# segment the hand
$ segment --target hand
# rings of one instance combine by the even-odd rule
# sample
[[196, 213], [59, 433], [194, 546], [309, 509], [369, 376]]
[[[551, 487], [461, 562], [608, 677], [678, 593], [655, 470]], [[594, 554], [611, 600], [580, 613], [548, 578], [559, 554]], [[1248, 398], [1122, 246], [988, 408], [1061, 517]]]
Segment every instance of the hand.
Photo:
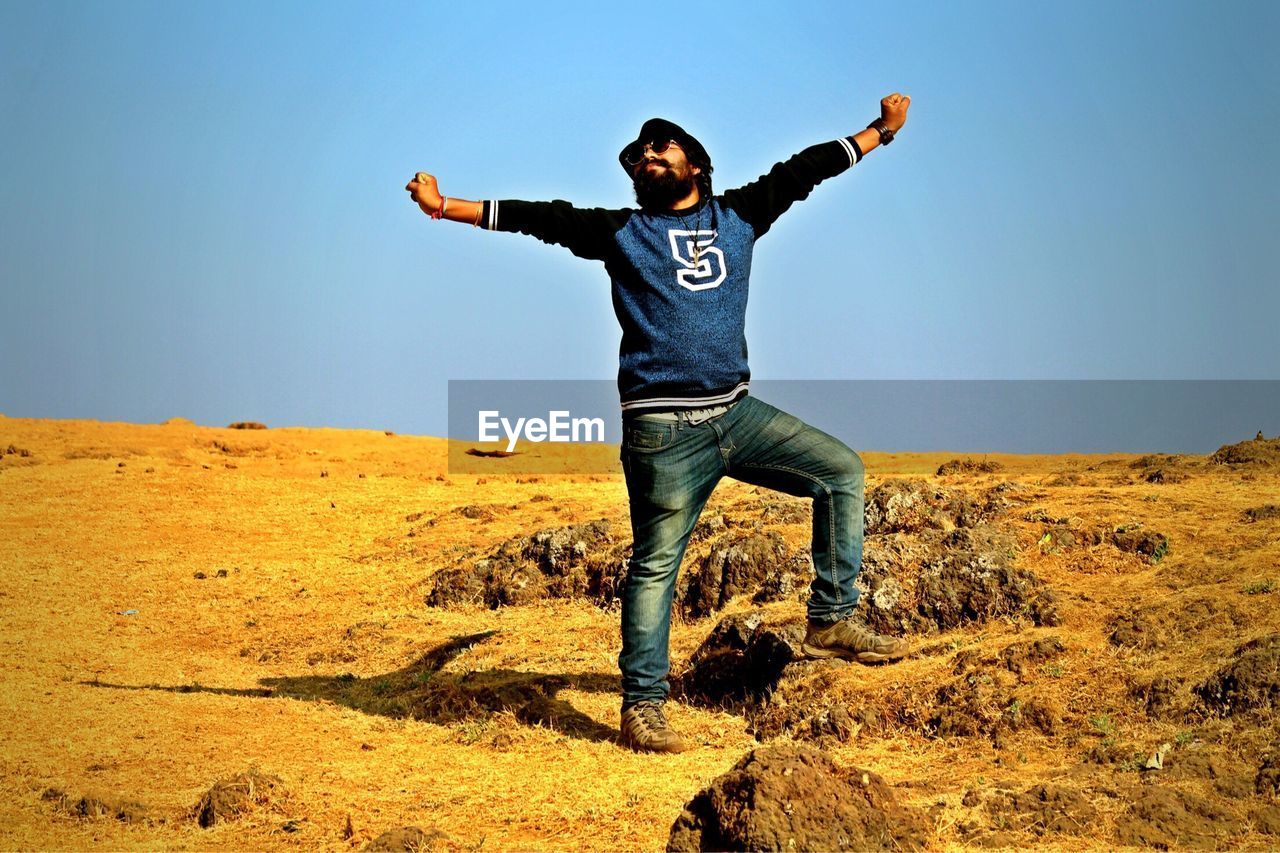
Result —
[[443, 198], [438, 189], [436, 177], [424, 172], [418, 172], [413, 180], [408, 183], [405, 188], [410, 194], [413, 201], [418, 204], [421, 210], [428, 215], [432, 215], [440, 211], [443, 205]]
[[888, 129], [896, 133], [905, 123], [907, 116], [907, 111], [910, 104], [910, 97], [899, 93], [894, 93], [881, 99], [881, 117]]

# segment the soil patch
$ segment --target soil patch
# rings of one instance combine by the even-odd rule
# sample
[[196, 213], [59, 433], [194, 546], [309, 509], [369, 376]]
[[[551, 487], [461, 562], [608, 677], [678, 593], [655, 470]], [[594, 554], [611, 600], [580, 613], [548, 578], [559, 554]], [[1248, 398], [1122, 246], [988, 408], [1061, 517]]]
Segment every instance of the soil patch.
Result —
[[668, 851], [738, 850], [876, 850], [923, 849], [932, 836], [926, 816], [917, 810], [898, 803], [889, 785], [877, 774], [863, 769], [838, 767], [824, 752], [799, 744], [754, 750], [692, 799], [672, 827], [667, 846]]
[[592, 522], [540, 530], [531, 535], [511, 538], [503, 542], [487, 556], [473, 561], [468, 560], [437, 573], [425, 603], [432, 606], [477, 604], [492, 608], [529, 603], [550, 597], [563, 598], [586, 596], [612, 599], [619, 579], [624, 573], [625, 547], [615, 543], [608, 520], [600, 519]]
[[1280, 700], [1280, 634], [1271, 634], [1246, 643], [1235, 649], [1231, 662], [1193, 690], [1211, 712], [1223, 716], [1231, 716], [1248, 710], [1272, 711]]
[[978, 462], [970, 458], [964, 459], [952, 459], [942, 464], [935, 472], [937, 476], [944, 476], [953, 474], [972, 473], [990, 473], [1000, 471], [1003, 467], [1000, 463], [993, 460], [984, 459]]
[[150, 811], [144, 804], [118, 797], [90, 793], [78, 795], [68, 794], [59, 788], [48, 788], [42, 794], [40, 799], [52, 803], [59, 812], [78, 818], [93, 818], [110, 817], [125, 823], [133, 823], [147, 820]]
[[1181, 790], [1152, 786], [1141, 793], [1128, 810], [1116, 822], [1118, 843], [1149, 848], [1168, 849], [1179, 847], [1210, 848], [1221, 847], [1224, 839], [1241, 830], [1240, 821], [1230, 813], [1207, 800]]
[[983, 806], [989, 817], [992, 825], [1002, 831], [1029, 832], [1037, 836], [1058, 835], [1088, 836], [1094, 831], [1099, 812], [1090, 800], [1080, 791], [1074, 788], [1051, 784], [1039, 784], [1020, 792], [993, 790], [983, 801]]
[[265, 774], [256, 769], [250, 770], [216, 782], [203, 796], [193, 811], [194, 818], [202, 828], [209, 828], [217, 823], [235, 819], [242, 815], [259, 807], [271, 805], [281, 800], [285, 794], [282, 781], [276, 776]]
[[1251, 523], [1274, 518], [1280, 518], [1280, 505], [1271, 504], [1261, 506], [1247, 509], [1243, 513], [1244, 519], [1247, 523]]
[[373, 840], [362, 849], [366, 851], [384, 851], [388, 853], [416, 853], [421, 850], [429, 850], [453, 840], [449, 835], [438, 829], [427, 831], [415, 826], [404, 826], [387, 831]]
[[1266, 439], [1259, 434], [1254, 439], [1220, 447], [1209, 458], [1210, 462], [1235, 468], [1245, 467], [1252, 468], [1265, 468], [1280, 467], [1280, 437]]

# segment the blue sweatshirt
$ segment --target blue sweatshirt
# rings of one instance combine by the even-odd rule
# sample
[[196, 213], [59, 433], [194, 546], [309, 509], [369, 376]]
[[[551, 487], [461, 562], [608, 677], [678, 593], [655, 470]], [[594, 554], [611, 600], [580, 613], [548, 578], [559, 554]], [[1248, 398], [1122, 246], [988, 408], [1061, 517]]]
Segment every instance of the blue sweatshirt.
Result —
[[622, 330], [618, 383], [623, 412], [658, 411], [712, 406], [736, 400], [747, 393], [749, 378], [745, 320], [753, 245], [794, 202], [805, 199], [817, 184], [846, 170], [862, 157], [851, 136], [806, 148], [750, 184], [701, 201], [697, 206], [679, 211], [581, 209], [563, 201], [486, 200], [480, 224], [489, 229], [523, 233], [566, 248], [580, 257], [602, 261], [612, 282], [612, 302]]

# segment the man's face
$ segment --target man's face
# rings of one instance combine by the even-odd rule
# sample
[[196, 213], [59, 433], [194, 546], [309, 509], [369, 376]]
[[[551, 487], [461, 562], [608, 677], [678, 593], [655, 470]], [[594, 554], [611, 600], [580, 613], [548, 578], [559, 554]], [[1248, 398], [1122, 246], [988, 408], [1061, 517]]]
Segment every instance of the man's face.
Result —
[[647, 146], [644, 151], [644, 159], [631, 169], [637, 202], [643, 207], [665, 209], [689, 195], [694, 190], [696, 178], [701, 172], [700, 168], [690, 163], [683, 149], [673, 142], [660, 155]]

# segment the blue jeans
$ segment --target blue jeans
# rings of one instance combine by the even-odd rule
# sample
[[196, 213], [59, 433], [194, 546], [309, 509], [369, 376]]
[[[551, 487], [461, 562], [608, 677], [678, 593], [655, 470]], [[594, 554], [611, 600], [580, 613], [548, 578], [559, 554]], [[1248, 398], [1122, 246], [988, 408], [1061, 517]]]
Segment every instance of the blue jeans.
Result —
[[664, 700], [669, 692], [669, 626], [677, 573], [692, 530], [718, 481], [724, 476], [813, 500], [812, 553], [815, 574], [807, 607], [809, 619], [821, 622], [840, 620], [854, 609], [860, 593], [854, 583], [861, 567], [863, 543], [864, 469], [860, 457], [837, 439], [749, 395], [723, 415], [699, 424], [653, 420], [642, 415], [625, 418], [621, 455], [629, 496], [633, 546], [622, 596], [622, 650], [619, 657], [624, 708], [644, 700]]

